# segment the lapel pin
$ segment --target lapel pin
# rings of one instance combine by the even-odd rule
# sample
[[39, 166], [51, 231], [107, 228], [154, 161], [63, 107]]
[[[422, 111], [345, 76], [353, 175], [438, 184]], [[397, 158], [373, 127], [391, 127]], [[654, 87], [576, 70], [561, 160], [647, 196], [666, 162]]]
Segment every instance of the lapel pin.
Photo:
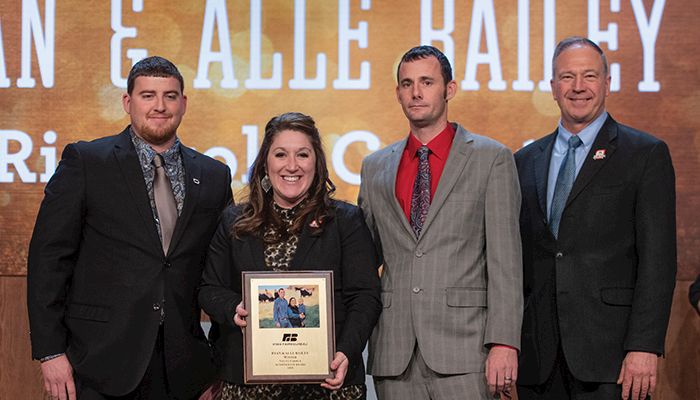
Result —
[[309, 225], [311, 228], [319, 228], [320, 226], [320, 225], [317, 221], [317, 220], [314, 219], [314, 221], [313, 219]]
[[193, 183], [197, 185], [201, 182], [196, 178], [193, 178]]
[[594, 156], [593, 155], [593, 160], [601, 160], [606, 158], [606, 150], [604, 149], [598, 149], [597, 151], [596, 149]]

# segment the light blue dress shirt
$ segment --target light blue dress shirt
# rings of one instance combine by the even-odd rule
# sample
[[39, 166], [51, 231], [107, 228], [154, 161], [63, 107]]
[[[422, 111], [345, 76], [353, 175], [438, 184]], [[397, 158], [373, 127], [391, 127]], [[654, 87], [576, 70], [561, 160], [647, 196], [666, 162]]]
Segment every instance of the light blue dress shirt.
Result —
[[[549, 218], [556, 182], [561, 165], [568, 150], [568, 141], [572, 134], [564, 128], [560, 120], [558, 127], [558, 133], [555, 141], [550, 160], [547, 189], [547, 218]], [[577, 177], [590, 150], [596, 138], [598, 133], [608, 116], [608, 114], [605, 110], [601, 115], [577, 134], [582, 141], [582, 143], [575, 151], [576, 170], [575, 177]]]

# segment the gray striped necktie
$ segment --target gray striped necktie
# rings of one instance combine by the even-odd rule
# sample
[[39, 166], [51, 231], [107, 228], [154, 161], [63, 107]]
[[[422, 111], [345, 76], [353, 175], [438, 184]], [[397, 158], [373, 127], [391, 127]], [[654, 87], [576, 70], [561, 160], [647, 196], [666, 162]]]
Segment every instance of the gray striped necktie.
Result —
[[161, 231], [161, 240], [164, 253], [167, 255], [170, 243], [178, 216], [177, 212], [177, 208], [170, 181], [165, 171], [163, 157], [157, 153], [153, 160], [155, 167], [155, 175], [153, 187], [157, 214]]
[[550, 209], [550, 216], [549, 221], [551, 233], [557, 238], [562, 214], [575, 179], [576, 170], [575, 151], [582, 143], [581, 139], [577, 135], [573, 135], [568, 139], [569, 146], [559, 171], [557, 178], [553, 197]]

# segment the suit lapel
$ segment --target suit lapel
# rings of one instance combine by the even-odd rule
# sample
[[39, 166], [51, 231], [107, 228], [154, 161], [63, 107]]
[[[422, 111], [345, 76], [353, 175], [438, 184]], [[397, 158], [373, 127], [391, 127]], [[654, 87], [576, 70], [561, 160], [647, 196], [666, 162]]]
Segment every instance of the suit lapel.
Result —
[[265, 270], [267, 269], [265, 265], [264, 256], [265, 247], [262, 239], [254, 236], [245, 239], [249, 252], [249, 256], [252, 261], [252, 265], [242, 265], [247, 270]]
[[300, 235], [296, 251], [293, 258], [290, 263], [290, 269], [296, 269], [305, 268], [305, 263], [306, 257], [310, 249], [311, 249], [318, 238], [318, 236], [313, 236], [309, 229], [309, 225], [312, 221], [312, 217], [308, 216], [302, 229], [301, 235]]
[[134, 204], [144, 224], [145, 230], [153, 245], [162, 251], [162, 247], [155, 223], [153, 213], [148, 195], [140, 162], [130, 137], [128, 126], [119, 136], [114, 148], [114, 154], [132, 198]]
[[[608, 117], [605, 123], [596, 137], [594, 142], [574, 183], [566, 204], [567, 207], [581, 192], [590, 182], [592, 179], [612, 155], [616, 149], [615, 140], [617, 136], [617, 126], [612, 117]], [[605, 158], [594, 160], [591, 154], [595, 154], [597, 150], [605, 150]]]
[[201, 181], [201, 169], [197, 159], [197, 153], [182, 144], [180, 145], [183, 164], [185, 171], [185, 197], [182, 211], [177, 220], [169, 248], [169, 255], [175, 248], [182, 237], [189, 221], [199, 200]]
[[428, 211], [419, 240], [423, 237], [458, 180], [468, 161], [473, 151], [472, 143], [473, 139], [470, 133], [460, 126], [457, 125], [454, 139], [443, 171]]
[[555, 131], [547, 137], [547, 139], [540, 144], [541, 153], [534, 158], [533, 159], [533, 167], [535, 182], [537, 190], [538, 201], [545, 221], [548, 221], [547, 202], [547, 192], [549, 169], [552, 152], [558, 131]]
[[407, 138], [393, 145], [387, 161], [388, 168], [381, 169], [381, 182], [384, 182], [384, 196], [392, 211], [399, 222], [411, 237], [415, 239], [415, 235], [406, 216], [397, 199], [396, 194], [396, 180], [401, 157], [409, 139]]

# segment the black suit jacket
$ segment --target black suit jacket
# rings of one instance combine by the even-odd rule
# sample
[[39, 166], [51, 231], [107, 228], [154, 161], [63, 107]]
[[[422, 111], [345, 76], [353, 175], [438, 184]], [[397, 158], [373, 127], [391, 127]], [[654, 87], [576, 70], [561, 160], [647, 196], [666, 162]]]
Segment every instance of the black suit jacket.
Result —
[[[320, 235], [312, 235], [308, 229], [311, 220], [306, 221], [299, 239], [297, 250], [291, 262], [290, 270], [332, 270], [334, 274], [334, 299], [336, 348], [349, 358], [349, 367], [344, 384], [364, 384], [364, 367], [361, 353], [381, 312], [380, 283], [377, 269], [379, 264], [370, 233], [358, 208], [340, 201], [333, 201], [334, 217], [324, 222], [325, 227]], [[221, 379], [235, 383], [243, 383], [243, 346], [241, 329], [233, 323], [236, 305], [242, 301], [241, 271], [266, 271], [264, 260], [264, 242], [257, 237], [247, 236], [240, 239], [232, 239], [231, 226], [241, 213], [244, 206], [239, 205], [225, 210], [220, 224], [212, 240], [208, 254], [199, 295], [200, 302], [213, 321], [210, 337], [222, 358]]]
[[66, 352], [78, 378], [97, 391], [110, 395], [122, 395], [134, 389], [140, 381], [150, 360], [160, 323], [160, 307], [165, 309], [164, 338], [167, 373], [171, 388], [178, 398], [191, 398], [214, 376], [208, 344], [200, 326], [200, 314], [195, 292], [199, 282], [207, 247], [223, 208], [231, 201], [230, 172], [227, 166], [181, 145], [182, 159], [185, 171], [186, 191], [183, 209], [178, 219], [168, 254], [164, 255], [154, 220], [140, 164], [127, 127], [121, 134], [88, 142], [79, 142], [66, 146], [58, 169], [47, 185], [30, 245], [28, 267], [28, 303], [33, 357], [37, 359], [49, 355]]
[[[597, 382], [616, 382], [624, 356], [631, 350], [662, 354], [675, 281], [676, 263], [675, 196], [675, 178], [669, 151], [665, 143], [647, 134], [617, 123], [609, 116], [600, 131], [576, 179], [562, 215], [558, 240], [554, 238], [547, 224], [546, 200], [548, 171], [556, 131], [518, 151], [515, 157], [522, 189], [521, 228], [523, 251], [525, 306], [518, 384], [541, 384], [550, 374], [560, 340], [566, 360], [573, 375], [579, 380]], [[593, 157], [597, 150], [605, 150], [605, 158]]]

